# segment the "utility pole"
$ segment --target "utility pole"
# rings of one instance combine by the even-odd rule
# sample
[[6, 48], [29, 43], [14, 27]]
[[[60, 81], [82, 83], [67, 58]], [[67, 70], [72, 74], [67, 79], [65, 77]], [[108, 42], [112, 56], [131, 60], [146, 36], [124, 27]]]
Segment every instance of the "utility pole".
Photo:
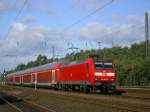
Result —
[[[100, 54], [102, 59], [104, 55], [104, 53], [101, 48], [101, 43], [103, 43], [99, 41], [98, 43], [98, 47], [97, 54], [98, 55], [100, 56]], [[99, 51], [100, 53], [101, 54], [98, 53]]]
[[100, 51], [101, 48], [101, 42], [98, 42], [98, 47]]
[[112, 49], [114, 46], [114, 42], [112, 42]]
[[146, 55], [145, 53], [146, 59], [149, 55], [149, 30], [148, 17], [148, 12], [146, 12], [145, 15], [145, 51]]
[[74, 50], [78, 50], [79, 48], [73, 46], [73, 43], [72, 46], [69, 48], [68, 49], [72, 50], [72, 60], [74, 56]]
[[52, 49], [52, 56], [54, 62], [55, 56], [55, 46], [53, 44]]

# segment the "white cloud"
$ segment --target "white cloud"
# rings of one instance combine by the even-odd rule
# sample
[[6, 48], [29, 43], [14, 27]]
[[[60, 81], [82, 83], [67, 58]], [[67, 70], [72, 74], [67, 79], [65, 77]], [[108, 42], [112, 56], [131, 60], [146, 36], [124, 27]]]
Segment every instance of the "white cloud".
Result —
[[113, 20], [116, 21], [123, 19], [122, 18], [122, 16], [118, 14], [113, 14], [112, 17]]
[[59, 53], [59, 55], [64, 55], [65, 51], [61, 52], [66, 48], [65, 40], [69, 40], [72, 34], [66, 33], [65, 36], [62, 32], [61, 34], [62, 30], [61, 28], [50, 28], [42, 26], [38, 26], [30, 27], [26, 24], [22, 22], [13, 22], [12, 26], [13, 30], [9, 33], [8, 38], [5, 39], [0, 42], [0, 60], [3, 64], [4, 65], [0, 65], [0, 70], [2, 70], [4, 68], [9, 68], [13, 66], [14, 68], [18, 63], [22, 63], [26, 62], [27, 59], [25, 58], [30, 57], [30, 60], [36, 57], [35, 56], [35, 55], [42, 54], [48, 54], [49, 57], [52, 56], [52, 46], [54, 45], [57, 52], [56, 53], [60, 52]]
[[27, 27], [25, 24], [17, 22], [13, 22], [12, 25], [12, 29], [13, 29], [18, 32], [19, 30], [19, 32], [24, 31]]
[[[141, 21], [141, 19], [139, 19], [143, 17], [132, 17], [132, 22], [130, 16], [128, 22], [128, 23], [123, 24], [119, 25], [115, 25], [109, 26], [102, 24], [98, 22], [91, 22], [89, 23], [80, 30], [80, 37], [81, 39], [85, 39], [95, 41], [99, 41], [105, 44], [111, 45], [113, 43], [117, 45], [130, 45], [132, 43], [138, 42], [142, 40], [144, 40], [144, 21]], [[134, 18], [134, 22], [133, 20]]]
[[16, 51], [18, 52], [17, 54], [20, 55], [26, 55], [38, 52], [39, 51], [46, 50], [44, 49], [49, 49], [52, 45], [56, 45], [56, 47], [60, 48], [61, 43], [62, 43], [60, 38], [61, 36], [58, 29], [53, 29], [45, 27], [38, 26], [36, 27], [28, 27], [28, 26], [24, 24], [19, 22], [15, 22], [13, 26], [13, 32], [10, 33], [9, 38], [3, 43], [8, 43], [7, 45], [3, 44], [3, 48], [2, 51], [7, 53], [12, 53], [16, 54], [16, 52]]
[[[57, 28], [54, 28], [42, 26], [29, 26], [27, 23], [23, 22], [13, 22], [12, 25], [13, 29], [9, 35], [7, 39], [3, 40], [0, 41], [0, 62], [4, 64], [2, 65], [1, 63], [0, 67], [0, 71], [1, 70], [5, 68], [11, 68], [16, 66], [17, 64], [27, 62], [30, 60], [35, 59], [35, 54], [44, 54], [48, 55], [48, 57], [52, 56], [52, 46], [55, 45], [56, 53], [57, 54], [61, 55], [67, 52], [64, 50], [67, 49], [67, 45], [70, 40], [74, 44], [78, 42], [79, 43], [84, 41], [97, 42], [99, 41], [103, 43], [101, 44], [106, 44], [111, 46], [112, 44], [113, 43], [117, 45], [129, 45], [132, 43], [144, 40], [144, 23], [143, 18], [141, 21], [141, 17], [132, 16], [128, 17], [128, 23], [126, 23], [118, 25], [118, 24], [110, 26], [94, 21], [95, 22], [90, 22], [86, 25], [81, 28], [70, 30], [66, 31], [68, 32], [63, 32], [63, 30], [61, 27]], [[79, 46], [76, 47], [80, 47], [80, 44]]]
[[22, 21], [22, 22], [26, 24], [30, 23], [35, 22], [35, 19], [31, 16], [27, 15], [29, 16], [25, 16]]

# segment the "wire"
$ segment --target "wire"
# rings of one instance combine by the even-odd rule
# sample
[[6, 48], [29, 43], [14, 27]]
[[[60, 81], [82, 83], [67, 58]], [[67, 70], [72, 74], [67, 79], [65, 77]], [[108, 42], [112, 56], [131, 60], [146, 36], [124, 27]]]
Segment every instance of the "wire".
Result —
[[[63, 31], [65, 31], [69, 30], [69, 29], [83, 21], [96, 13], [106, 7], [106, 6], [111, 4], [114, 0], [111, 0], [111, 1], [98, 8], [87, 15], [78, 20], [70, 25], [68, 27], [64, 28], [65, 29], [61, 32], [63, 33]], [[22, 7], [21, 8], [18, 12], [14, 19], [15, 21], [17, 19], [22, 12], [24, 8], [28, 1], [29, 0], [25, 0]], [[6, 32], [5, 38], [7, 38], [12, 29], [12, 26], [10, 26], [7, 33]], [[61, 36], [62, 36], [62, 35], [61, 34]]]
[[15, 18], [16, 20], [22, 12], [28, 1], [29, 0], [25, 0], [22, 7], [21, 8]]
[[[28, 0], [24, 0], [23, 5], [19, 11], [18, 12], [14, 19], [15, 20], [19, 17], [27, 3]], [[10, 24], [10, 28], [9, 26], [8, 30], [5, 35], [4, 38], [7, 38], [12, 29], [12, 26]]]
[[74, 26], [78, 24], [88, 18], [96, 13], [104, 8], [109, 5], [113, 2], [115, 1], [113, 0], [111, 0], [111, 1], [107, 3], [101, 7], [98, 8], [87, 15], [78, 20], [67, 27], [62, 31], [68, 30]]
[[[87, 15], [78, 20], [67, 27], [63, 29], [65, 30], [62, 30], [60, 34], [61, 36], [64, 35], [64, 32], [70, 29], [74, 26], [78, 24], [86, 19], [90, 17], [104, 8], [109, 5], [113, 3], [114, 1], [115, 0], [111, 0], [111, 1], [107, 3], [100, 7], [98, 7], [98, 8]], [[66, 42], [65, 38], [64, 41]]]

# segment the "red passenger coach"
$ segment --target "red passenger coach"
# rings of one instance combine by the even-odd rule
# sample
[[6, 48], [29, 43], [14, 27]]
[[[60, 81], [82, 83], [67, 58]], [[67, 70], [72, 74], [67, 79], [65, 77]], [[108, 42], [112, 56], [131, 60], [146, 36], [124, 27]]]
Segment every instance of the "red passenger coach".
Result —
[[32, 68], [7, 75], [7, 83], [10, 84], [21, 85], [40, 86], [44, 86], [51, 87], [56, 89], [71, 90], [78, 90], [86, 92], [86, 93], [92, 91], [96, 91], [98, 90], [102, 92], [111, 92], [115, 91], [116, 87], [116, 74], [114, 65], [112, 60], [110, 59], [89, 58], [88, 58], [87, 59], [78, 61], [67, 62], [55, 62]]
[[55, 75], [57, 68], [61, 65], [57, 63], [50, 63], [48, 64], [43, 65], [36, 67], [35, 67], [21, 71], [17, 72], [7, 75], [6, 79], [8, 84], [12, 84], [16, 85], [20, 84], [21, 85], [29, 85], [31, 86], [36, 84], [36, 86], [48, 86], [53, 84], [56, 83], [56, 77], [55, 79], [56, 75], [55, 77], [56, 73]]

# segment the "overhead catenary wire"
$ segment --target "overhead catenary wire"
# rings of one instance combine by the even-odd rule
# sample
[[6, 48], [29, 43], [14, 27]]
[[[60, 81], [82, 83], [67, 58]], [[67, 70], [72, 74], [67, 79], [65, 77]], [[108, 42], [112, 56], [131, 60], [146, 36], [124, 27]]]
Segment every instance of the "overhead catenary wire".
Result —
[[[20, 9], [17, 14], [14, 18], [13, 21], [14, 21], [19, 17], [27, 3], [28, 0], [24, 0], [22, 7]], [[4, 38], [7, 38], [9, 35], [12, 29], [12, 26], [10, 25], [5, 35], [4, 34]], [[16, 2], [15, 3], [16, 5]]]
[[[101, 7], [98, 8], [87, 15], [81, 18], [75, 22], [63, 29], [65, 30], [62, 30], [62, 33], [65, 34], [64, 32], [69, 30], [76, 25], [80, 23], [86, 19], [93, 15], [104, 8], [109, 5], [113, 2], [115, 1], [113, 0], [111, 0], [111, 1], [107, 3]], [[116, 30], [118, 31], [113, 31], [108, 34], [102, 36], [108, 36], [114, 33], [118, 33], [122, 30]], [[141, 25], [141, 22], [140, 24], [138, 23], [139, 24], [134, 24], [128, 27], [135, 28], [133, 27], [137, 26]], [[142, 25], [143, 25], [144, 24], [142, 24]], [[142, 26], [140, 26], [140, 27], [141, 27]], [[62, 36], [62, 35], [61, 34], [61, 36]]]
[[[14, 4], [11, 6], [16, 7], [17, 0], [15, 0]], [[7, 22], [3, 22], [3, 25], [1, 24], [3, 26], [4, 25], [8, 23]], [[10, 27], [9, 27], [7, 31], [5, 32], [8, 32]], [[4, 35], [6, 35], [5, 33]]]
[[[88, 14], [79, 19], [73, 23], [64, 28], [60, 33], [61, 38], [63, 36], [61, 35], [65, 35], [65, 32], [69, 30], [76, 25], [82, 22], [95, 14], [107, 6], [113, 3], [114, 1], [115, 0], [111, 0], [111, 1], [107, 3], [102, 6], [95, 9], [95, 10]], [[66, 42], [65, 38], [64, 41]], [[67, 41], [67, 43], [68, 43], [68, 42]]]
[[[100, 7], [99, 7], [90, 13], [76, 21], [65, 28], [64, 28], [60, 34], [62, 37], [62, 33], [70, 29], [76, 25], [82, 22], [86, 19], [90, 17], [104, 8], [112, 3], [114, 0], [111, 0], [111, 1], [107, 3]], [[24, 0], [22, 7], [20, 9], [14, 19], [15, 20], [19, 17], [22, 12], [28, 1], [29, 0]], [[10, 26], [8, 30], [8, 31], [4, 37], [7, 38], [12, 29], [12, 26]]]
[[98, 12], [107, 6], [113, 3], [114, 1], [115, 0], [111, 0], [111, 1], [107, 3], [100, 7], [99, 7], [90, 13], [76, 21], [65, 28], [64, 29], [63, 31], [65, 31], [70, 29], [76, 25], [80, 23], [86, 19], [90, 17]]
[[[21, 7], [16, 15], [13, 20], [14, 21], [16, 21], [22, 12], [26, 5], [28, 1], [29, 0], [24, 0], [22, 7]], [[10, 25], [5, 35], [4, 34], [4, 38], [7, 38], [9, 35], [13, 27]], [[7, 55], [4, 55], [5, 58], [5, 56], [9, 57], [14, 57], [15, 56], [16, 57], [18, 55], [5, 54]], [[17, 1], [18, 0], [16, 0], [14, 4], [14, 7], [16, 5]], [[18, 41], [17, 44], [18, 46]]]

